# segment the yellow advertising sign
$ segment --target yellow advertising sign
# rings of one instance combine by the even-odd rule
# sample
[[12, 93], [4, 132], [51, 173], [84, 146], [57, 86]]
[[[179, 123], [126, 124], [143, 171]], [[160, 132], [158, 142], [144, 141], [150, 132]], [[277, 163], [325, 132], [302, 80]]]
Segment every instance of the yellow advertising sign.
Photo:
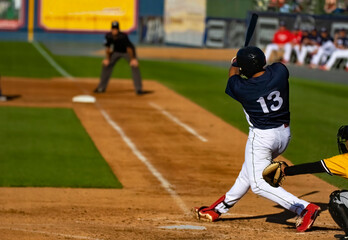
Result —
[[120, 31], [129, 32], [135, 29], [137, 25], [137, 0], [58, 0], [39, 0], [39, 15], [40, 13], [39, 22], [40, 26], [47, 30], [58, 31], [91, 31], [95, 32], [102, 31], [104, 32], [110, 30], [111, 22], [117, 20], [120, 24]]

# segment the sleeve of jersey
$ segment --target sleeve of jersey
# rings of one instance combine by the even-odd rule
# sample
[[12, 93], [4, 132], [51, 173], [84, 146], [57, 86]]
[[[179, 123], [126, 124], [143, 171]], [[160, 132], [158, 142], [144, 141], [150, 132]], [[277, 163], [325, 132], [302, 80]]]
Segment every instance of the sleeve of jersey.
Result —
[[229, 78], [227, 84], [225, 91], [225, 93], [229, 95], [231, 97], [237, 100], [238, 100], [237, 97], [234, 92], [234, 88], [236, 83], [235, 80], [236, 82], [236, 76], [233, 76]]
[[278, 62], [276, 63], [275, 64], [279, 65], [277, 66], [279, 70], [280, 69], [285, 75], [288, 80], [289, 76], [289, 72], [287, 68], [283, 63], [279, 62]]
[[347, 174], [348, 168], [348, 154], [342, 154], [330, 158], [324, 159], [321, 161], [324, 167], [329, 174], [337, 175], [346, 178], [348, 178], [348, 172]]
[[110, 47], [111, 45], [111, 41], [109, 37], [108, 38], [108, 34], [105, 35], [104, 44], [105, 47]]

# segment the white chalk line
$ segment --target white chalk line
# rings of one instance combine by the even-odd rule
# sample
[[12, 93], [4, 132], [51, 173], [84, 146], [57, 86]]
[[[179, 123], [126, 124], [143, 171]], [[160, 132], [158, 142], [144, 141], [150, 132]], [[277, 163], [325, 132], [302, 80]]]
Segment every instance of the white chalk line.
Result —
[[135, 156], [142, 162], [143, 162], [148, 169], [158, 180], [161, 184], [162, 186], [171, 196], [182, 210], [185, 213], [189, 213], [189, 209], [180, 197], [172, 187], [172, 186], [162, 175], [147, 159], [137, 148], [136, 146], [131, 140], [124, 132], [122, 128], [114, 121], [111, 118], [106, 112], [106, 111], [101, 108], [97, 104], [97, 106], [104, 117], [109, 124], [113, 129], [117, 131], [123, 140], [128, 146], [132, 151]]
[[[128, 138], [120, 126], [114, 121], [111, 118], [106, 112], [105, 110], [101, 108], [101, 107], [96, 100], [95, 104], [96, 106], [110, 125], [112, 128], [118, 132], [123, 140], [129, 147], [132, 151], [135, 156], [146, 165], [150, 172], [159, 180], [161, 184], [165, 189], [168, 192], [185, 214], [189, 214], [189, 209], [177, 193], [173, 190], [171, 185], [162, 175], [147, 159], [137, 148], [130, 138]], [[74, 81], [74, 77], [69, 74], [53, 60], [49, 55], [37, 42], [33, 42], [34, 47], [38, 50], [47, 61], [59, 72], [64, 76]], [[86, 91], [85, 88], [81, 90]]]
[[149, 102], [149, 105], [154, 108], [161, 112], [162, 114], [166, 116], [172, 121], [180, 126], [203, 142], [207, 142], [208, 140], [196, 132], [193, 128], [179, 120], [178, 118], [174, 116], [170, 113], [158, 105], [152, 102]]
[[102, 240], [104, 239], [96, 238], [95, 238], [84, 236], [73, 235], [60, 233], [52, 232], [43, 231], [33, 230], [23, 229], [19, 228], [7, 227], [0, 227], [0, 229], [7, 230], [17, 231], [26, 232], [34, 233], [38, 234], [42, 234], [56, 236], [71, 238], [77, 239], [92, 240]]
[[51, 66], [55, 68], [56, 72], [57, 71], [63, 76], [69, 79], [73, 79], [73, 77], [67, 72], [58, 64], [57, 64], [51, 56], [35, 41], [33, 41], [32, 44], [37, 50], [47, 61]]

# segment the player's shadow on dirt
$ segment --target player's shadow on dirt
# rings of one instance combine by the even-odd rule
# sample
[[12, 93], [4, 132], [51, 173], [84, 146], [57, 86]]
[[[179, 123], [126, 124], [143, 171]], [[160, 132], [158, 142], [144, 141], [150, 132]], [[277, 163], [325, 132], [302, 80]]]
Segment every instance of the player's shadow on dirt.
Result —
[[[266, 222], [268, 222], [285, 225], [289, 226], [289, 228], [293, 229], [294, 227], [294, 222], [289, 222], [288, 220], [296, 217], [296, 214], [288, 210], [284, 209], [280, 206], [276, 205], [273, 207], [282, 209], [285, 211], [278, 213], [272, 214], [268, 214], [256, 216], [246, 217], [226, 218], [222, 218], [218, 221], [229, 221], [244, 220], [261, 219], [265, 218]], [[338, 228], [318, 227], [314, 226], [309, 230], [312, 231], [320, 230], [323, 231], [336, 231], [340, 228], [336, 227]], [[327, 210], [328, 208], [328, 204], [326, 203], [321, 203], [315, 202], [314, 204], [318, 205], [321, 208], [322, 212]], [[310, 195], [319, 192], [317, 191], [315, 192], [307, 193], [307, 194], [300, 196], [300, 198], [304, 196]]]

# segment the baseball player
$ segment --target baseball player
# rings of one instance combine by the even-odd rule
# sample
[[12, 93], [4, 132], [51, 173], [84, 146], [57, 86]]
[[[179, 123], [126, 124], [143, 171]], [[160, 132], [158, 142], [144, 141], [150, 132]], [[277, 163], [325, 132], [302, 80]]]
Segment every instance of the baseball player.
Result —
[[303, 65], [308, 54], [311, 54], [317, 51], [320, 45], [320, 41], [321, 39], [316, 28], [313, 28], [310, 32], [309, 36], [304, 38], [302, 41], [302, 44], [299, 56], [298, 57], [297, 65]]
[[292, 35], [293, 35], [292, 40], [284, 45], [284, 53], [282, 61], [283, 64], [289, 63], [291, 59], [291, 55], [293, 51], [294, 52], [296, 56], [297, 59], [300, 53], [300, 47], [301, 41], [303, 34], [303, 33], [298, 27], [293, 30]]
[[330, 36], [328, 31], [326, 28], [322, 28], [321, 27], [319, 44], [320, 46], [316, 52], [313, 52], [313, 56], [311, 60], [310, 67], [312, 68], [316, 68], [321, 64], [325, 63], [330, 55], [335, 51], [336, 47], [335, 47], [333, 38]]
[[[340, 127], [337, 134], [337, 141], [340, 154], [330, 158], [324, 159], [323, 160], [311, 163], [299, 164], [300, 165], [288, 166], [282, 165], [282, 170], [285, 176], [292, 176], [302, 174], [319, 173], [323, 173], [325, 172], [331, 175], [337, 175], [348, 179], [348, 125]], [[329, 211], [332, 217], [338, 225], [342, 228], [346, 235], [344, 239], [348, 239], [348, 190], [337, 190], [330, 194]]]
[[111, 25], [111, 31], [105, 34], [105, 40], [104, 44], [106, 49], [106, 56], [102, 63], [103, 64], [101, 76], [99, 86], [93, 91], [96, 93], [101, 93], [105, 92], [113, 70], [113, 68], [117, 62], [122, 58], [125, 58], [129, 63], [131, 67], [134, 86], [137, 94], [143, 94], [142, 87], [142, 81], [138, 61], [136, 57], [136, 53], [134, 45], [130, 41], [127, 35], [119, 30], [119, 22], [115, 21]]
[[245, 153], [245, 160], [239, 175], [231, 189], [213, 204], [209, 207], [193, 208], [196, 218], [212, 222], [218, 220], [221, 214], [225, 213], [239, 201], [247, 192], [249, 188], [256, 194], [271, 200], [277, 203], [283, 207], [299, 215], [298, 221], [296, 225], [297, 231], [302, 232], [307, 230], [311, 227], [319, 213], [320, 207], [316, 205], [300, 199], [286, 191], [281, 187], [277, 188], [271, 186], [263, 179], [262, 174], [264, 168], [270, 164], [272, 160], [286, 150], [290, 137], [289, 86], [289, 72], [285, 65], [278, 62], [264, 68], [266, 61], [265, 56], [261, 49], [252, 46], [239, 49], [229, 71], [229, 78], [225, 92], [230, 96], [242, 104], [248, 122], [250, 126], [248, 139], [246, 144]]
[[[336, 60], [341, 58], [346, 59], [348, 59], [348, 39], [346, 35], [346, 29], [342, 28], [344, 29], [340, 29], [340, 30], [337, 37], [335, 41], [336, 50], [334, 51], [325, 65], [320, 67], [320, 69], [328, 71], [329, 70], [330, 70], [336, 61]], [[345, 70], [348, 71], [348, 60], [345, 67]]]

